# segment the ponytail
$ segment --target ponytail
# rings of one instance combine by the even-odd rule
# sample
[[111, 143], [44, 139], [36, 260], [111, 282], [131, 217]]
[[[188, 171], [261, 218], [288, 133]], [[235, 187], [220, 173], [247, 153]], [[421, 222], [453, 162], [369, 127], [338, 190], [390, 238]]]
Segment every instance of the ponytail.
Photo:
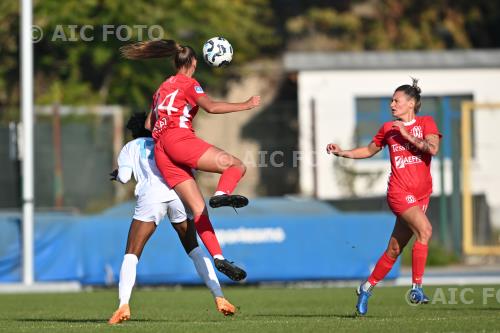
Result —
[[121, 54], [124, 58], [137, 60], [138, 59], [145, 59], [156, 58], [169, 57], [175, 54], [181, 50], [181, 46], [177, 44], [174, 40], [152, 40], [150, 41], [138, 42], [120, 47]]
[[174, 59], [174, 63], [177, 70], [184, 67], [189, 67], [196, 58], [196, 52], [189, 46], [179, 45], [175, 40], [163, 40], [154, 40], [142, 42], [138, 42], [120, 47], [121, 54], [124, 58], [136, 60], [141, 59], [159, 58], [175, 56]]

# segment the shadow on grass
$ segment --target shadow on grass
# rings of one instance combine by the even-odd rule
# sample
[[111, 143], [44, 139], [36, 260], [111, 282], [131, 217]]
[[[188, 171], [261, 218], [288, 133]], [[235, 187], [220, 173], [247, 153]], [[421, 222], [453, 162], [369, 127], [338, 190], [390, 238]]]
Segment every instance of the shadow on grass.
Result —
[[[94, 319], [96, 318], [82, 319], [60, 318], [29, 318], [25, 319], [17, 319], [16, 322], [40, 322], [47, 323], [51, 322], [70, 323], [107, 323], [108, 319], [104, 318]], [[134, 319], [130, 322], [166, 322], [170, 320], [147, 319]]]
[[[24, 319], [16, 319], [15, 322], [27, 322], [50, 323], [86, 323], [93, 324], [100, 323], [107, 324], [108, 320], [107, 318], [84, 318], [80, 319], [68, 318], [28, 318]], [[146, 323], [153, 323], [157, 322], [159, 323], [164, 322], [181, 324], [184, 323], [189, 323], [193, 321], [189, 319], [183, 320], [161, 319], [139, 318], [135, 318], [125, 321], [131, 323], [135, 322]], [[207, 323], [218, 322], [221, 320], [219, 319], [208, 319], [203, 321]], [[229, 316], [227, 317], [219, 317], [223, 319], [226, 318], [235, 318]]]

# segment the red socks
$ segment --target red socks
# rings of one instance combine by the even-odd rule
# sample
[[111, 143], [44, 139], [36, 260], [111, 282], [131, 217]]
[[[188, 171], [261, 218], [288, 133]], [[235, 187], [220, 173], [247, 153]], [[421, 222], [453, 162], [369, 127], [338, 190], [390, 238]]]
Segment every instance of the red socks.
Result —
[[370, 276], [369, 275], [368, 282], [373, 286], [374, 286], [384, 278], [389, 272], [392, 268], [394, 264], [396, 261], [396, 259], [389, 257], [385, 251], [384, 254], [381, 256], [374, 269]]
[[208, 216], [202, 214], [194, 217], [194, 222], [196, 230], [202, 241], [212, 257], [216, 255], [222, 255], [222, 251], [219, 243], [217, 239], [213, 228]]
[[[423, 277], [425, 268], [428, 251], [428, 246], [422, 243], [415, 241], [412, 251], [412, 279], [414, 284], [422, 284], [422, 277]], [[388, 256], [386, 252], [384, 252], [367, 281], [373, 286], [374, 286], [384, 278], [389, 272], [393, 266], [396, 260]]]
[[422, 276], [423, 278], [425, 268], [428, 251], [428, 245], [423, 244], [417, 241], [415, 241], [412, 251], [412, 279], [414, 284], [422, 284]]
[[227, 194], [231, 194], [233, 192], [243, 175], [243, 173], [240, 167], [233, 166], [226, 169], [222, 174], [219, 181], [216, 191], [221, 191]]

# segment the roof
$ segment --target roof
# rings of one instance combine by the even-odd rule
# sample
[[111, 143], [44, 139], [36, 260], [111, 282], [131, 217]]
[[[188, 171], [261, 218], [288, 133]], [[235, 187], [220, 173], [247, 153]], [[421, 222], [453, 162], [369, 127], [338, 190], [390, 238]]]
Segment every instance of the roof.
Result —
[[375, 70], [382, 69], [398, 69], [402, 68], [406, 69], [463, 68], [500, 68], [500, 49], [486, 49], [482, 50], [457, 50], [435, 51], [391, 51], [327, 52], [287, 52], [284, 56], [284, 67], [286, 71], [327, 70], [352, 70], [371, 69]]

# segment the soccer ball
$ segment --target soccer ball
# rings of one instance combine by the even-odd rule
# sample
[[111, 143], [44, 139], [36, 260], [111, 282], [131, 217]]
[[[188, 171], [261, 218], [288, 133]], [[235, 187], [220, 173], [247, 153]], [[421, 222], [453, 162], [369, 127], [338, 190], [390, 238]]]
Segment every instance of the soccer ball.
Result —
[[214, 67], [218, 67], [227, 66], [231, 62], [233, 54], [233, 49], [231, 45], [225, 38], [221, 37], [213, 37], [206, 42], [203, 47], [203, 55], [205, 62], [209, 65]]

